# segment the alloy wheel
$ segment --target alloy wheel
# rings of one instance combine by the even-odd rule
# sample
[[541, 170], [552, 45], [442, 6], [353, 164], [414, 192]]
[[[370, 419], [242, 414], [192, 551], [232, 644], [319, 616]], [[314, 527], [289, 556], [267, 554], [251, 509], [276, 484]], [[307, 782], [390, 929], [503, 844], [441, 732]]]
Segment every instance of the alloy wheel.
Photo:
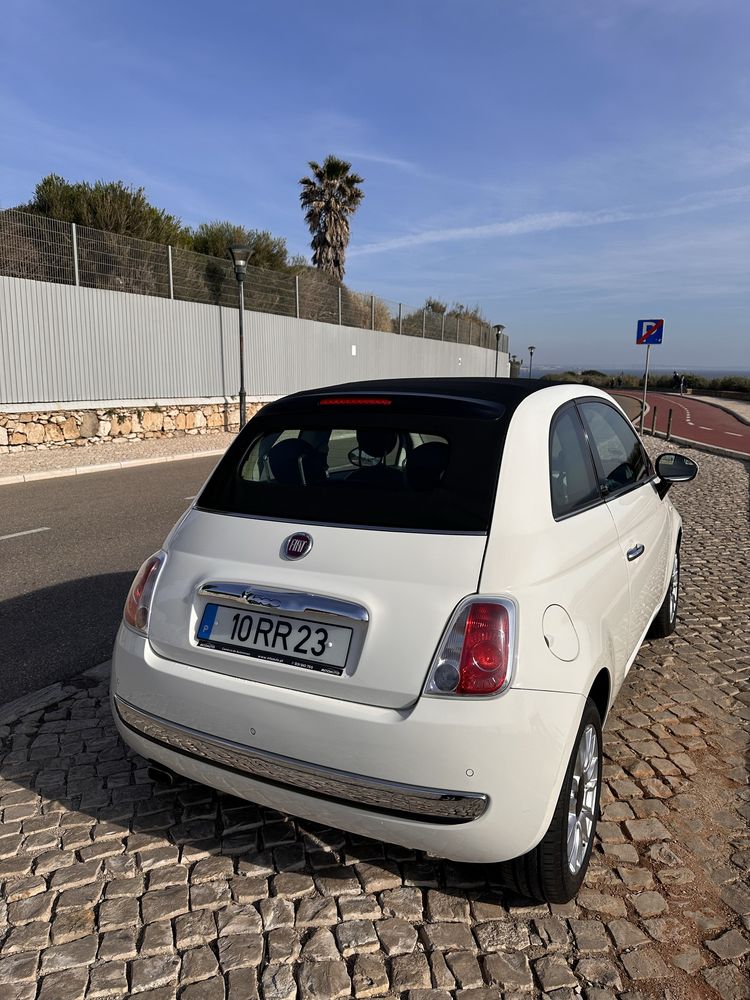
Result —
[[586, 856], [593, 833], [599, 774], [599, 748], [597, 734], [593, 725], [588, 724], [581, 735], [572, 778], [569, 803], [567, 831], [567, 855], [570, 872], [575, 875], [579, 872]]

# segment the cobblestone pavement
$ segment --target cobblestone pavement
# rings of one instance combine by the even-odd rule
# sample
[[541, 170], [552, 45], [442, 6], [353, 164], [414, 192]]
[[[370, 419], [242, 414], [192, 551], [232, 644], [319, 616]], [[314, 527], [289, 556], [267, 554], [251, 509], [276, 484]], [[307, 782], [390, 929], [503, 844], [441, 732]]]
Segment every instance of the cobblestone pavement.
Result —
[[600, 836], [587, 880], [576, 901], [566, 906], [534, 906], [508, 896], [493, 881], [493, 869], [462, 867], [275, 814], [188, 783], [170, 789], [151, 785], [143, 761], [124, 749], [110, 718], [105, 680], [85, 676], [52, 707], [30, 712], [11, 726], [0, 727], [0, 1000], [67, 1000], [138, 995], [142, 1000], [301, 999], [385, 996], [427, 1000], [547, 997], [563, 1000], [750, 997], [745, 961], [750, 949], [750, 803], [747, 752], [749, 721], [748, 467], [722, 458], [703, 455], [699, 480], [675, 493], [685, 518], [683, 597], [677, 635], [644, 646], [608, 722]]

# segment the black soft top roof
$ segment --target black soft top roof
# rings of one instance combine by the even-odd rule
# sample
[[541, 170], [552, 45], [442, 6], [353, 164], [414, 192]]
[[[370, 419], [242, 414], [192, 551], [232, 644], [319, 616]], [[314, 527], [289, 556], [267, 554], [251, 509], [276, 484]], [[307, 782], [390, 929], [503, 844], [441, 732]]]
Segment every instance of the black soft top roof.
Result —
[[475, 402], [480, 406], [487, 403], [502, 404], [511, 412], [526, 397], [537, 391], [563, 383], [544, 379], [475, 377], [423, 377], [419, 378], [400, 378], [358, 381], [300, 391], [282, 398], [265, 406], [264, 411], [298, 410], [308, 401], [314, 405], [320, 398], [339, 396], [343, 397], [360, 395], [429, 396], [466, 403]]

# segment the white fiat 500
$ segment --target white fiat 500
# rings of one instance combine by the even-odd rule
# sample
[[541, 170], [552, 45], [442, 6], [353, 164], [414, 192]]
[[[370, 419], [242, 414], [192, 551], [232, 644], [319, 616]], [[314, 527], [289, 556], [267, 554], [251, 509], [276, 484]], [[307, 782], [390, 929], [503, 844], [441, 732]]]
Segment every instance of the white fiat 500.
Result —
[[590, 387], [526, 380], [482, 379], [413, 379], [357, 383], [298, 393], [267, 405], [240, 433], [160, 550], [143, 564], [131, 588], [113, 655], [113, 713], [124, 740], [156, 766], [286, 813], [460, 861], [503, 864], [498, 875], [518, 892], [547, 901], [567, 901], [581, 886], [592, 848], [601, 784], [602, 722], [646, 634], [665, 636], [674, 629], [678, 600], [681, 520], [666, 494], [671, 483], [693, 479], [697, 465], [679, 455], [662, 455], [653, 467], [630, 422], [610, 396]]

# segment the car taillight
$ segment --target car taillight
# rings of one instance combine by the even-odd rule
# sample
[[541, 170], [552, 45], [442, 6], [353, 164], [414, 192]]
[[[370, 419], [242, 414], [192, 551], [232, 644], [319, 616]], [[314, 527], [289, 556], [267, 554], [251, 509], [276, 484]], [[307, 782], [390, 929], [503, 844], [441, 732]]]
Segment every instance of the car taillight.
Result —
[[495, 694], [504, 689], [510, 681], [515, 610], [512, 602], [501, 599], [470, 599], [458, 607], [434, 661], [425, 688], [425, 694], [475, 696]]
[[374, 397], [370, 396], [366, 397], [360, 397], [328, 397], [324, 398], [319, 401], [319, 406], [390, 406], [392, 402], [390, 398]]
[[127, 597], [124, 610], [124, 619], [127, 624], [145, 635], [147, 630], [150, 606], [159, 571], [166, 558], [166, 554], [160, 551], [148, 558], [140, 568], [134, 579]]

